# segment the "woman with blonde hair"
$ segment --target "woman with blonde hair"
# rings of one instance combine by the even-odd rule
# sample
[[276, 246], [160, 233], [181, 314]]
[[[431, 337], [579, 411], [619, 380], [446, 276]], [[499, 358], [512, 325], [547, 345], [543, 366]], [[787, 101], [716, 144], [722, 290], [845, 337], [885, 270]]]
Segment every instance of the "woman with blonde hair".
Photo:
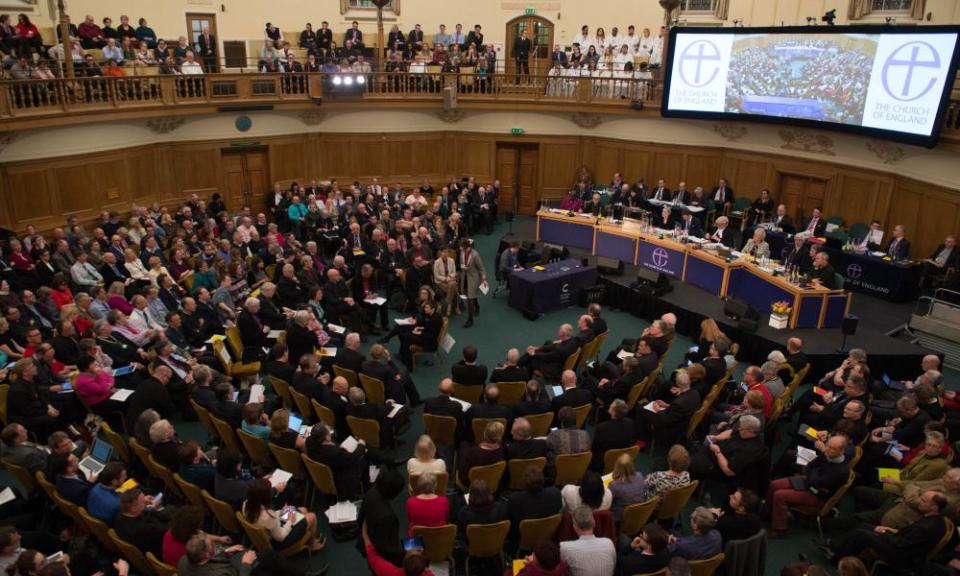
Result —
[[624, 507], [647, 500], [647, 487], [643, 475], [636, 470], [634, 457], [629, 454], [623, 454], [617, 459], [612, 472], [612, 480], [608, 486], [612, 496], [611, 512], [618, 523], [622, 517]]
[[107, 304], [111, 310], [117, 310], [126, 315], [132, 314], [133, 308], [125, 296], [125, 286], [123, 282], [116, 281], [109, 286]]
[[293, 449], [300, 451], [305, 450], [305, 438], [297, 432], [289, 429], [289, 420], [290, 412], [285, 409], [278, 409], [273, 414], [270, 420], [269, 425], [270, 430], [269, 437], [269, 442], [283, 448]]
[[414, 456], [409, 459], [407, 463], [408, 476], [416, 476], [430, 473], [435, 474], [447, 472], [445, 461], [437, 458], [437, 448], [430, 436], [423, 434], [418, 438], [414, 452]]
[[700, 325], [700, 334], [698, 346], [690, 349], [686, 356], [687, 360], [693, 362], [699, 362], [706, 358], [709, 352], [710, 346], [720, 338], [730, 340], [720, 328], [716, 321], [711, 318], [705, 318]]
[[647, 475], [645, 481], [649, 497], [662, 496], [671, 489], [688, 485], [691, 481], [688, 470], [691, 460], [690, 454], [684, 446], [677, 444], [672, 447], [667, 455], [668, 469], [664, 471], [658, 471]]

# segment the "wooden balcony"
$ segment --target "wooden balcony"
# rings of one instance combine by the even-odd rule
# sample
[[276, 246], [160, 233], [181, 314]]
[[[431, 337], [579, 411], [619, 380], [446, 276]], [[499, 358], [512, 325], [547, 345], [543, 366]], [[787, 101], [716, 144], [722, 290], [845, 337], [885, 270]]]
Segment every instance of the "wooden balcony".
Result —
[[[458, 108], [471, 109], [500, 108], [513, 110], [578, 111], [613, 114], [635, 114], [640, 107], [655, 113], [659, 110], [660, 84], [658, 79], [515, 77], [502, 74], [487, 75], [444, 73], [374, 73], [363, 75], [362, 87], [355, 83], [357, 75], [291, 74], [210, 74], [194, 76], [157, 75], [152, 73], [119, 78], [87, 77], [73, 79], [0, 81], [0, 128], [13, 130], [32, 127], [102, 121], [107, 114], [120, 118], [213, 113], [224, 107], [247, 106], [267, 106], [275, 110], [301, 109], [319, 106], [344, 107], [366, 106], [370, 102], [400, 107], [443, 108], [445, 98], [456, 97]], [[354, 78], [352, 92], [338, 94], [333, 83], [336, 78], [343, 84], [347, 77]]]

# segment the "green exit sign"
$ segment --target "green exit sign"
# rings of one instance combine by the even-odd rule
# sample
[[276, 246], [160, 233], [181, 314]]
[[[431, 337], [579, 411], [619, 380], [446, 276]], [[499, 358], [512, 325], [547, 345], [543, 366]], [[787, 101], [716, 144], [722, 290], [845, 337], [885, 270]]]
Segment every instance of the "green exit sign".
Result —
[[511, 128], [510, 133], [513, 135], [521, 135], [525, 132], [522, 128], [516, 127], [515, 128]]
[[536, 9], [531, 7], [525, 9], [525, 14], [527, 15], [531, 15], [536, 14]]

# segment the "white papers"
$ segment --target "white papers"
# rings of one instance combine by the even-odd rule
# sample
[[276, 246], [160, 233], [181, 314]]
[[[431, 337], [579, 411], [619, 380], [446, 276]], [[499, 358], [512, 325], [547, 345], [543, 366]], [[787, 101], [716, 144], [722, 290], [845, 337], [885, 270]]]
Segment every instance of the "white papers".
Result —
[[357, 520], [358, 513], [356, 505], [353, 502], [346, 501], [339, 502], [327, 509], [325, 513], [330, 523], [332, 524], [348, 522], [352, 522]]
[[409, 325], [411, 326], [416, 324], [416, 319], [412, 317], [406, 318], [395, 318], [395, 323], [402, 326]]
[[805, 466], [817, 457], [816, 451], [802, 446], [798, 446], [797, 451], [797, 456], [796, 463], [801, 466]]
[[368, 472], [369, 480], [371, 484], [375, 483], [379, 475], [380, 470], [379, 466], [373, 465], [368, 466]]
[[226, 366], [230, 366], [232, 364], [230, 356], [225, 346], [220, 348], [219, 356], [225, 367]]
[[478, 288], [480, 292], [484, 295], [487, 295], [489, 292], [489, 284], [486, 282], [480, 284]]
[[617, 354], [617, 358], [622, 360], [626, 358], [634, 357], [636, 355], [632, 352], [630, 352], [626, 350], [622, 350]]
[[387, 415], [388, 418], [393, 418], [404, 406], [401, 404], [394, 404], [392, 408], [388, 414]]
[[876, 257], [883, 257], [887, 255], [887, 254], [881, 251], [873, 251], [869, 252], [870, 255]]
[[374, 306], [381, 306], [387, 302], [386, 298], [378, 296], [371, 299], [366, 299], [365, 302]]
[[650, 402], [644, 406], [644, 409], [654, 413], [659, 413], [657, 412], [661, 411], [657, 406], [656, 401], [652, 401]]
[[444, 352], [449, 353], [450, 351], [456, 343], [455, 339], [447, 333], [441, 340], [439, 346]]
[[322, 357], [335, 357], [338, 349], [335, 347], [323, 347], [319, 349], [318, 354]]
[[460, 404], [463, 412], [467, 412], [471, 406], [471, 404], [470, 403], [460, 399], [459, 398], [451, 397], [451, 400]]
[[250, 391], [248, 403], [263, 403], [265, 398], [265, 387], [260, 384], [255, 384], [251, 386]]
[[469, 504], [469, 493], [464, 493], [464, 502], [467, 504]]
[[134, 392], [133, 390], [125, 389], [117, 389], [110, 397], [109, 399], [122, 402], [127, 400]]
[[351, 453], [355, 452], [360, 443], [351, 435], [346, 438], [340, 445], [343, 449]]
[[292, 477], [292, 473], [286, 471], [278, 468], [271, 474], [270, 481], [272, 487], [276, 489], [279, 485], [287, 483]]
[[281, 336], [285, 334], [285, 330], [277, 330], [273, 329], [275, 330], [270, 330], [267, 334], [267, 338], [272, 339], [277, 339], [281, 337]]
[[736, 250], [732, 251], [731, 252], [731, 256], [735, 258], [739, 258], [743, 256], [743, 253], [739, 251], [734, 251]]
[[1, 491], [0, 492], [0, 505], [2, 505], [12, 501], [17, 497], [13, 490], [9, 487], [8, 487]]
[[342, 326], [331, 323], [327, 324], [327, 329], [331, 332], [338, 334], [344, 334], [346, 331], [346, 327]]

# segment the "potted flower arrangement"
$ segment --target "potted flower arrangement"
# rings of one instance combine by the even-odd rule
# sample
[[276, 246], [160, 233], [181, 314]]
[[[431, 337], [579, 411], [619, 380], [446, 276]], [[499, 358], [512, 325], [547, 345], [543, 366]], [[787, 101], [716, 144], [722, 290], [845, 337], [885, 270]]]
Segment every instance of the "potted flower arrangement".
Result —
[[771, 306], [771, 313], [769, 321], [770, 326], [777, 329], [784, 329], [788, 327], [789, 319], [792, 308], [787, 301], [776, 301]]

